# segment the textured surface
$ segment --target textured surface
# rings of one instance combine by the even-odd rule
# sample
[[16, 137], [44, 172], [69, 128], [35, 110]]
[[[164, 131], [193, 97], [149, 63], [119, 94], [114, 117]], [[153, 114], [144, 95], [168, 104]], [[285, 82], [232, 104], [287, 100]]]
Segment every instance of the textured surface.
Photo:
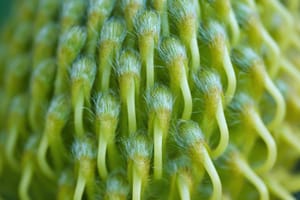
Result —
[[300, 154], [300, 37], [300, 2], [296, 0], [92, 0], [27, 0], [18, 2], [13, 8], [12, 15], [4, 20], [4, 25], [1, 31], [0, 60], [0, 199], [92, 199], [184, 199], [246, 199], [294, 199], [293, 194], [300, 191], [300, 175], [296, 168]]

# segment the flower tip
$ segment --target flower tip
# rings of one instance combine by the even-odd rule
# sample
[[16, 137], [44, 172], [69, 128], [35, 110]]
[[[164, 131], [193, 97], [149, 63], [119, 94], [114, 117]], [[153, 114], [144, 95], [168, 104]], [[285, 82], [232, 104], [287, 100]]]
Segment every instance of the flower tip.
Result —
[[155, 86], [147, 95], [147, 102], [149, 110], [151, 111], [166, 110], [171, 111], [173, 106], [173, 97], [171, 92], [168, 88], [164, 86], [158, 85], [159, 86]]
[[108, 40], [117, 43], [122, 43], [125, 38], [126, 34], [126, 24], [124, 20], [119, 18], [112, 18], [104, 22], [101, 32], [100, 43], [101, 43]]
[[117, 73], [121, 76], [125, 74], [133, 74], [137, 76], [140, 76], [141, 65], [140, 60], [138, 54], [135, 50], [129, 49], [127, 49], [122, 51], [119, 57], [117, 66]]
[[86, 138], [77, 139], [73, 142], [72, 147], [72, 152], [76, 160], [86, 159], [94, 159], [96, 156], [96, 149], [91, 139], [86, 137]]
[[145, 35], [152, 35], [157, 41], [160, 30], [160, 17], [156, 11], [148, 10], [144, 11], [139, 12], [136, 17], [134, 21], [135, 28], [137, 32], [137, 34], [141, 37]]
[[99, 116], [107, 115], [114, 118], [118, 118], [120, 111], [120, 104], [116, 97], [110, 93], [108, 92], [104, 92], [106, 93], [99, 93], [96, 97], [95, 103], [96, 109], [96, 115]]
[[187, 59], [187, 56], [185, 48], [177, 38], [171, 37], [166, 37], [165, 39], [164, 37], [160, 43], [159, 50], [160, 58], [161, 56], [162, 60], [166, 61], [167, 64], [171, 63], [175, 60], [179, 58]]
[[203, 135], [202, 131], [197, 123], [191, 120], [182, 120], [178, 122], [177, 127], [177, 142], [178, 142], [180, 146], [187, 148], [196, 143], [204, 139], [204, 135]]

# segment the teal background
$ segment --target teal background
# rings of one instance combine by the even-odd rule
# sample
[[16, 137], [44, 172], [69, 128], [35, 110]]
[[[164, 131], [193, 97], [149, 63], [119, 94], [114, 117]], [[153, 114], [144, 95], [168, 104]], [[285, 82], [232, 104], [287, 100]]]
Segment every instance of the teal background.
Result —
[[11, 6], [14, 1], [12, 0], [0, 0], [0, 24], [2, 27], [3, 22], [8, 18], [11, 10]]

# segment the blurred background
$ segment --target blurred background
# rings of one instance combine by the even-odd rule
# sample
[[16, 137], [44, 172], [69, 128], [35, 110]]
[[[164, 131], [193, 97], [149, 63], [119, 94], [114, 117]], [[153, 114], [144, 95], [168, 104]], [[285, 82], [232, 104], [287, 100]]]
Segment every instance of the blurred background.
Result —
[[12, 4], [15, 1], [13, 0], [0, 0], [0, 26], [2, 26], [2, 25], [5, 20], [6, 19], [7, 19], [10, 13]]

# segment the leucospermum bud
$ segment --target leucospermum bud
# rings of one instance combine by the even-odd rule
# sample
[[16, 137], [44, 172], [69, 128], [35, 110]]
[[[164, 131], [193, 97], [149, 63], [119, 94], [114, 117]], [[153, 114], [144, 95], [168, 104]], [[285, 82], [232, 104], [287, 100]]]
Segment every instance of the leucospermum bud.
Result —
[[21, 135], [25, 135], [23, 134], [26, 133], [26, 119], [28, 103], [28, 97], [25, 95], [19, 95], [15, 97], [12, 100], [7, 121], [7, 136], [5, 148], [6, 157], [9, 163], [15, 170], [18, 169], [18, 158], [16, 155], [18, 149], [17, 147], [18, 141]]
[[[249, 80], [254, 84], [260, 84], [269, 92], [275, 101], [277, 106], [273, 120], [270, 122], [269, 127], [272, 129], [276, 128], [280, 124], [284, 118], [286, 110], [286, 107], [284, 99], [282, 95], [275, 85], [270, 77], [266, 71], [264, 63], [262, 59], [250, 48], [246, 48], [234, 49], [232, 52], [232, 59], [236, 66], [242, 71], [251, 75], [252, 79]], [[253, 96], [258, 96], [257, 89]]]
[[53, 86], [52, 84], [54, 81], [56, 69], [56, 64], [54, 59], [53, 58], [51, 59], [47, 59], [38, 64], [34, 70], [31, 76], [30, 86], [30, 90], [31, 98], [29, 108], [29, 119], [31, 128], [36, 131], [41, 131], [44, 126], [44, 122], [46, 109], [51, 93], [53, 90]]
[[166, 87], [162, 85], [156, 85], [156, 86], [152, 88], [152, 90], [148, 93], [146, 101], [148, 105], [150, 117], [154, 120], [156, 117], [161, 125], [159, 126], [164, 130], [164, 134], [167, 133], [167, 132], [169, 125], [162, 123], [170, 121], [172, 112], [174, 99], [173, 98], [171, 91]]
[[53, 21], [55, 20], [60, 8], [61, 4], [62, 1], [58, 0], [41, 0], [38, 5], [37, 12], [34, 24], [35, 32], [39, 31], [42, 27], [49, 23], [49, 21]]
[[[241, 154], [239, 152], [235, 146], [234, 145], [230, 145], [223, 157], [225, 157], [226, 162], [225, 164], [230, 167], [226, 168], [230, 170], [233, 171], [229, 173], [235, 173], [239, 176], [243, 176], [241, 177], [235, 177], [237, 182], [243, 185], [243, 182], [239, 182], [244, 178], [249, 181], [249, 183], [253, 185], [257, 191], [260, 199], [264, 199], [267, 200], [271, 197], [269, 197], [269, 193], [266, 185], [262, 179], [262, 178], [257, 175], [252, 169], [247, 162], [245, 157]], [[232, 197], [238, 197], [238, 195], [242, 192], [240, 191], [241, 187], [236, 188], [236, 184], [235, 187], [231, 189], [234, 190], [232, 193], [234, 196]]]
[[10, 54], [14, 56], [18, 56], [18, 54], [24, 53], [27, 51], [28, 51], [29, 44], [31, 43], [33, 35], [32, 34], [32, 23], [30, 22], [25, 22], [21, 24], [20, 24], [13, 33], [10, 51]]
[[81, 27], [75, 26], [68, 30], [63, 34], [59, 40], [59, 44], [57, 52], [57, 63], [58, 67], [57, 74], [55, 82], [55, 94], [57, 95], [62, 93], [67, 92], [69, 85], [68, 70], [72, 63], [76, 58], [80, 52], [84, 45], [86, 40], [86, 34], [85, 29]]
[[71, 80], [72, 84], [71, 86], [72, 104], [74, 113], [75, 127], [75, 132], [77, 136], [81, 136], [84, 134], [83, 117], [83, 112], [84, 104], [88, 105], [89, 108], [90, 102], [90, 96], [93, 84], [95, 79], [96, 69], [96, 64], [94, 59], [90, 57], [80, 57], [73, 65], [71, 71]]
[[235, 44], [236, 44], [238, 40], [240, 35], [240, 31], [238, 23], [234, 12], [232, 8], [232, 4], [230, 0], [216, 0], [212, 1], [208, 1], [209, 3], [213, 8], [216, 13], [217, 16], [220, 21], [225, 21], [226, 26], [230, 29], [230, 34], [232, 43]]
[[179, 145], [188, 152], [191, 156], [193, 165], [197, 166], [199, 164], [203, 165], [210, 178], [212, 183], [213, 191], [210, 199], [218, 200], [216, 199], [221, 199], [222, 193], [222, 187], [220, 179], [218, 174], [211, 159], [207, 149], [206, 148], [206, 144], [204, 140], [204, 136], [202, 132], [197, 123], [190, 120], [186, 121], [182, 121], [178, 122], [176, 131], [177, 131], [175, 137], [178, 145]]
[[87, 6], [87, 2], [89, 1], [75, 0], [64, 0], [62, 4], [61, 23], [61, 32], [64, 33], [70, 29], [71, 27], [81, 25], [85, 15], [85, 10]]
[[127, 113], [127, 118], [125, 116], [125, 120], [127, 119], [128, 133], [133, 134], [136, 130], [137, 126], [136, 117], [136, 111], [135, 107], [136, 101], [136, 97], [138, 93], [140, 85], [140, 70], [141, 66], [137, 52], [133, 50], [127, 50], [122, 51], [119, 57], [117, 65], [118, 65], [116, 70], [119, 78], [120, 93], [121, 101], [124, 105], [122, 109]]
[[4, 89], [6, 93], [6, 97], [8, 100], [17, 94], [23, 92], [27, 86], [27, 84], [24, 84], [28, 79], [29, 72], [30, 68], [30, 57], [26, 54], [25, 54], [17, 56], [12, 62], [10, 62], [5, 72]]
[[112, 18], [104, 22], [101, 30], [100, 37], [99, 51], [97, 60], [99, 64], [96, 82], [96, 89], [104, 92], [108, 90], [110, 85], [111, 79], [111, 71], [117, 55], [118, 54], [126, 35], [126, 28], [125, 23], [122, 19], [116, 18]]
[[269, 32], [272, 37], [277, 43], [279, 47], [280, 47], [282, 51], [286, 51], [290, 46], [299, 47], [299, 40], [297, 36], [295, 35], [293, 31], [288, 31], [288, 29], [282, 29], [286, 22], [282, 16], [281, 17], [279, 13], [273, 13], [272, 15], [268, 15], [260, 16], [264, 19], [265, 17], [269, 23], [267, 24], [267, 28]]
[[[258, 135], [263, 140], [266, 145], [268, 154], [266, 159], [264, 163], [256, 169], [258, 172], [262, 173], [271, 169], [275, 163], [277, 155], [277, 146], [275, 141], [273, 137], [265, 125], [257, 111], [256, 105], [251, 97], [244, 93], [238, 93], [232, 102], [229, 106], [230, 113], [228, 114], [234, 115], [240, 119], [243, 125], [255, 130]], [[256, 137], [252, 136], [254, 137], [248, 138], [247, 148], [245, 144], [245, 149], [249, 149], [251, 151], [252, 146], [248, 146], [254, 144]]]
[[[210, 49], [211, 55], [213, 57], [211, 65], [217, 68], [220, 74], [223, 74], [222, 70], [224, 70], [227, 81], [227, 88], [225, 94], [225, 96], [226, 104], [230, 103], [235, 93], [237, 83], [235, 74], [230, 57], [230, 54], [228, 49], [228, 45], [227, 36], [223, 26], [219, 23], [215, 21], [211, 21], [206, 25], [204, 25], [200, 27], [199, 32], [200, 35], [202, 40], [208, 45]], [[221, 77], [223, 80], [223, 75]]]
[[[107, 92], [105, 93], [100, 93], [96, 98], [95, 107], [96, 113], [95, 125], [96, 133], [98, 137], [98, 144], [97, 165], [99, 174], [102, 179], [106, 179], [108, 173], [106, 163], [107, 158], [107, 154], [112, 156], [112, 153], [117, 152], [115, 144], [115, 139], [119, 116], [120, 110], [120, 104], [116, 97], [111, 94]], [[118, 157], [116, 156], [113, 158], [115, 159]], [[112, 148], [108, 148], [109, 145]], [[112, 152], [106, 152], [108, 151], [114, 151]]]
[[271, 67], [270, 72], [271, 76], [275, 76], [278, 71], [280, 50], [277, 44], [270, 35], [261, 23], [257, 11], [244, 4], [239, 3], [235, 7], [235, 12], [239, 23], [242, 29], [246, 31], [249, 42], [257, 48], [260, 49], [263, 44], [267, 45], [269, 52], [267, 52], [269, 57], [272, 58], [270, 63], [269, 63]]
[[101, 30], [100, 41], [100, 43], [110, 42], [117, 46], [117, 45], [121, 45], [123, 41], [126, 34], [126, 30], [125, 27], [126, 27], [125, 23], [122, 19], [118, 18], [112, 18], [106, 21], [105, 22]]
[[174, 20], [176, 25], [179, 32], [180, 37], [188, 50], [188, 51], [191, 56], [191, 64], [190, 64], [192, 72], [193, 72], [197, 71], [200, 67], [200, 56], [197, 39], [197, 32], [198, 26], [197, 19], [198, 21], [197, 10], [196, 12], [197, 6], [193, 1], [187, 0], [172, 0], [169, 6], [171, 16]]
[[211, 52], [214, 52], [215, 56], [217, 60], [215, 61], [211, 61], [216, 63], [217, 64], [222, 63], [223, 59], [223, 56], [224, 52], [222, 51], [224, 47], [228, 43], [227, 38], [227, 34], [223, 26], [219, 22], [215, 21], [209, 21], [209, 22], [202, 24], [199, 28], [199, 35], [201, 40], [211, 48], [212, 48]]
[[66, 33], [65, 33], [60, 37], [58, 51], [58, 59], [60, 64], [65, 65], [70, 64], [78, 54], [80, 51], [86, 40], [86, 33], [85, 28], [77, 26], [71, 27], [73, 28], [68, 29]]
[[65, 96], [61, 95], [63, 96], [58, 96], [53, 98], [47, 112], [46, 118], [46, 122], [45, 126], [44, 133], [47, 137], [49, 141], [50, 155], [52, 156], [54, 167], [58, 168], [62, 167], [62, 160], [67, 154], [62, 138], [62, 133], [63, 129], [66, 125], [71, 116], [71, 108], [69, 99]]
[[254, 31], [259, 31], [259, 26], [261, 26], [260, 19], [259, 21], [259, 16], [255, 9], [253, 9], [253, 7], [249, 5], [240, 3], [236, 3], [238, 4], [234, 4], [234, 10], [236, 14], [238, 22], [241, 28], [246, 30], [252, 35], [249, 35], [249, 40], [250, 38], [251, 42], [256, 42], [260, 39], [256, 38], [262, 36], [260, 35], [256, 35], [253, 33], [258, 33]]
[[[188, 74], [187, 57], [185, 49], [182, 45], [179, 40], [173, 37], [167, 37], [162, 40], [160, 44], [159, 50], [160, 56], [167, 66], [169, 70], [170, 78], [170, 86], [175, 97], [176, 96], [183, 95], [183, 100], [184, 106], [182, 115], [182, 119], [190, 119], [192, 112], [192, 98], [190, 88], [188, 82]], [[178, 102], [177, 105], [178, 107]]]
[[34, 18], [35, 14], [38, 4], [39, 1], [35, 0], [30, 0], [28, 1], [20, 2], [20, 4], [18, 5], [20, 8], [20, 13], [18, 13], [18, 14], [20, 18], [21, 19], [27, 22], [32, 21]]
[[149, 90], [154, 84], [155, 79], [154, 74], [154, 48], [158, 41], [160, 30], [160, 24], [161, 26], [159, 15], [154, 11], [140, 11], [142, 12], [138, 13], [134, 22], [135, 28], [137, 32], [139, 43], [139, 50], [141, 55], [141, 59], [145, 74], [142, 74], [143, 83], [145, 79], [146, 81], [146, 89]]
[[[282, 17], [283, 18], [286, 25], [286, 30], [292, 31], [291, 30], [293, 29], [294, 21], [291, 14], [284, 5], [280, 2], [279, 2], [272, 0], [262, 0], [258, 2], [258, 6], [268, 6], [268, 8], [273, 12], [271, 13], [276, 13]], [[262, 14], [264, 14], [263, 12]]]
[[56, 197], [57, 200], [71, 200], [73, 195], [72, 193], [73, 191], [74, 179], [72, 171], [68, 168], [69, 169], [66, 169], [60, 173], [58, 181], [58, 186], [59, 186]]
[[171, 117], [173, 106], [173, 98], [171, 93], [166, 87], [160, 86], [155, 86], [149, 93], [146, 100], [148, 105], [148, 108], [150, 113], [148, 122], [149, 134], [153, 134], [154, 148], [154, 177], [159, 180], [162, 176], [163, 168], [163, 160], [164, 155], [163, 154], [167, 136], [170, 124]]
[[102, 26], [104, 22], [109, 16], [111, 13], [116, 2], [116, 0], [89, 0], [88, 10], [87, 31], [87, 43], [85, 49], [88, 55], [93, 56], [95, 56], [94, 55], [96, 51], [98, 36]]
[[96, 152], [95, 146], [91, 139], [92, 138], [84, 137], [80, 138], [82, 139], [76, 139], [72, 146], [72, 150], [77, 166], [78, 166], [77, 171], [77, 180], [76, 187], [74, 193], [73, 199], [78, 200], [82, 199], [83, 194], [86, 189], [86, 191], [89, 199], [93, 199], [95, 194], [95, 189], [94, 191], [95, 183], [95, 172], [94, 174], [95, 166], [95, 162]]
[[160, 24], [160, 18], [158, 14], [155, 11], [151, 10], [143, 10], [138, 13], [135, 19], [134, 23], [137, 34], [141, 37], [150, 37], [156, 42], [158, 41], [160, 32], [161, 25]]
[[126, 200], [129, 192], [130, 190], [130, 188], [126, 179], [124, 176], [124, 174], [120, 172], [115, 172], [109, 176], [106, 182], [105, 192], [104, 199], [107, 200], [115, 199], [118, 200]]
[[83, 138], [81, 142], [81, 140], [75, 140], [75, 141], [72, 146], [72, 152], [76, 161], [78, 161], [88, 159], [94, 159], [96, 155], [96, 150], [95, 152], [94, 144], [93, 144], [91, 139], [87, 138]]
[[12, 99], [13, 98], [19, 94], [25, 92], [28, 86], [28, 84], [23, 84], [28, 81], [29, 77], [30, 63], [30, 58], [27, 54], [16, 56], [15, 59], [10, 62], [6, 68], [4, 78], [4, 88], [3, 88], [6, 95], [3, 98], [1, 103], [3, 107], [2, 114], [6, 115], [10, 103]]
[[185, 156], [181, 155], [181, 156], [177, 157], [173, 160], [169, 161], [168, 166], [168, 170], [171, 176], [171, 181], [172, 179], [171, 185], [170, 183], [171, 186], [168, 199], [169, 198], [171, 199], [175, 198], [176, 190], [177, 189], [179, 193], [180, 198], [185, 200], [189, 200], [191, 199], [192, 189], [193, 180], [192, 179], [192, 171], [191, 162], [189, 158]]
[[58, 96], [52, 99], [51, 103], [48, 109], [46, 116], [46, 121], [44, 127], [45, 127], [43, 133], [37, 152], [37, 160], [41, 170], [44, 174], [53, 179], [55, 175], [55, 171], [49, 164], [47, 160], [47, 152], [49, 147], [51, 158], [56, 169], [61, 168], [63, 163], [63, 159], [67, 156], [66, 149], [65, 149], [61, 134], [62, 134], [62, 131], [70, 117], [71, 111], [70, 103], [67, 97], [62, 95], [63, 96]]
[[95, 105], [96, 115], [96, 119], [114, 119], [114, 125], [117, 125], [120, 109], [120, 104], [115, 96], [109, 92], [104, 92], [106, 93], [99, 93], [96, 98]]
[[144, 133], [140, 133], [139, 135], [133, 135], [126, 140], [124, 144], [127, 155], [128, 161], [128, 167], [129, 179], [131, 180], [132, 190], [132, 199], [134, 200], [138, 200], [142, 199], [142, 195], [146, 185], [149, 174], [150, 166], [150, 162], [152, 154], [152, 149], [150, 144], [145, 135], [141, 135]]
[[57, 25], [53, 23], [49, 23], [41, 28], [41, 29], [37, 34], [35, 38], [33, 50], [33, 68], [36, 68], [39, 63], [46, 59], [53, 57], [55, 54], [56, 49], [57, 45], [57, 37], [58, 27]]
[[162, 35], [164, 36], [168, 36], [169, 34], [169, 26], [168, 15], [168, 11], [167, 0], [151, 0], [152, 5], [155, 10], [159, 13], [161, 21], [161, 27]]
[[135, 17], [139, 10], [143, 9], [146, 3], [146, 1], [144, 0], [122, 0], [121, 2], [122, 8], [124, 13], [127, 26], [130, 32], [131, 31], [133, 30], [133, 21]]
[[194, 77], [194, 79], [196, 87], [200, 94], [202, 99], [203, 99], [203, 107], [200, 112], [203, 112], [203, 115], [212, 116], [214, 116], [216, 112], [217, 108], [219, 102], [223, 100], [223, 88], [220, 77], [217, 73], [217, 72], [212, 69], [207, 68], [203, 68], [205, 69], [199, 71]]
[[197, 22], [197, 15], [195, 6], [192, 1], [188, 1], [184, 0], [183, 1], [175, 0], [171, 0], [169, 6], [171, 17], [175, 19], [174, 20], [180, 32], [179, 34], [183, 36], [183, 40], [189, 40], [189, 37], [191, 37], [196, 33], [197, 29], [196, 20]]
[[133, 47], [135, 43], [135, 37], [133, 32], [134, 30], [134, 20], [137, 14], [140, 10], [143, 10], [146, 5], [146, 0], [121, 0], [121, 5], [124, 15], [126, 22], [127, 29], [130, 34], [127, 34], [126, 41], [129, 47]]
[[36, 167], [35, 162], [36, 153], [35, 149], [38, 143], [39, 138], [38, 134], [32, 134], [26, 141], [25, 143], [21, 161], [21, 176], [20, 181], [18, 187], [18, 195], [19, 199], [30, 199], [30, 194], [29, 192], [31, 183], [34, 176], [34, 172], [36, 171]]
[[221, 81], [219, 76], [214, 72], [207, 69], [200, 72], [198, 76], [195, 80], [196, 84], [195, 84], [198, 89], [202, 94], [200, 98], [202, 97], [204, 99], [204, 103], [201, 126], [204, 130], [206, 135], [210, 140], [214, 125], [214, 119], [216, 120], [220, 131], [220, 136], [219, 142], [216, 147], [212, 152], [212, 156], [216, 157], [220, 156], [225, 150], [228, 144], [229, 140], [229, 133], [223, 107], [223, 94]]

